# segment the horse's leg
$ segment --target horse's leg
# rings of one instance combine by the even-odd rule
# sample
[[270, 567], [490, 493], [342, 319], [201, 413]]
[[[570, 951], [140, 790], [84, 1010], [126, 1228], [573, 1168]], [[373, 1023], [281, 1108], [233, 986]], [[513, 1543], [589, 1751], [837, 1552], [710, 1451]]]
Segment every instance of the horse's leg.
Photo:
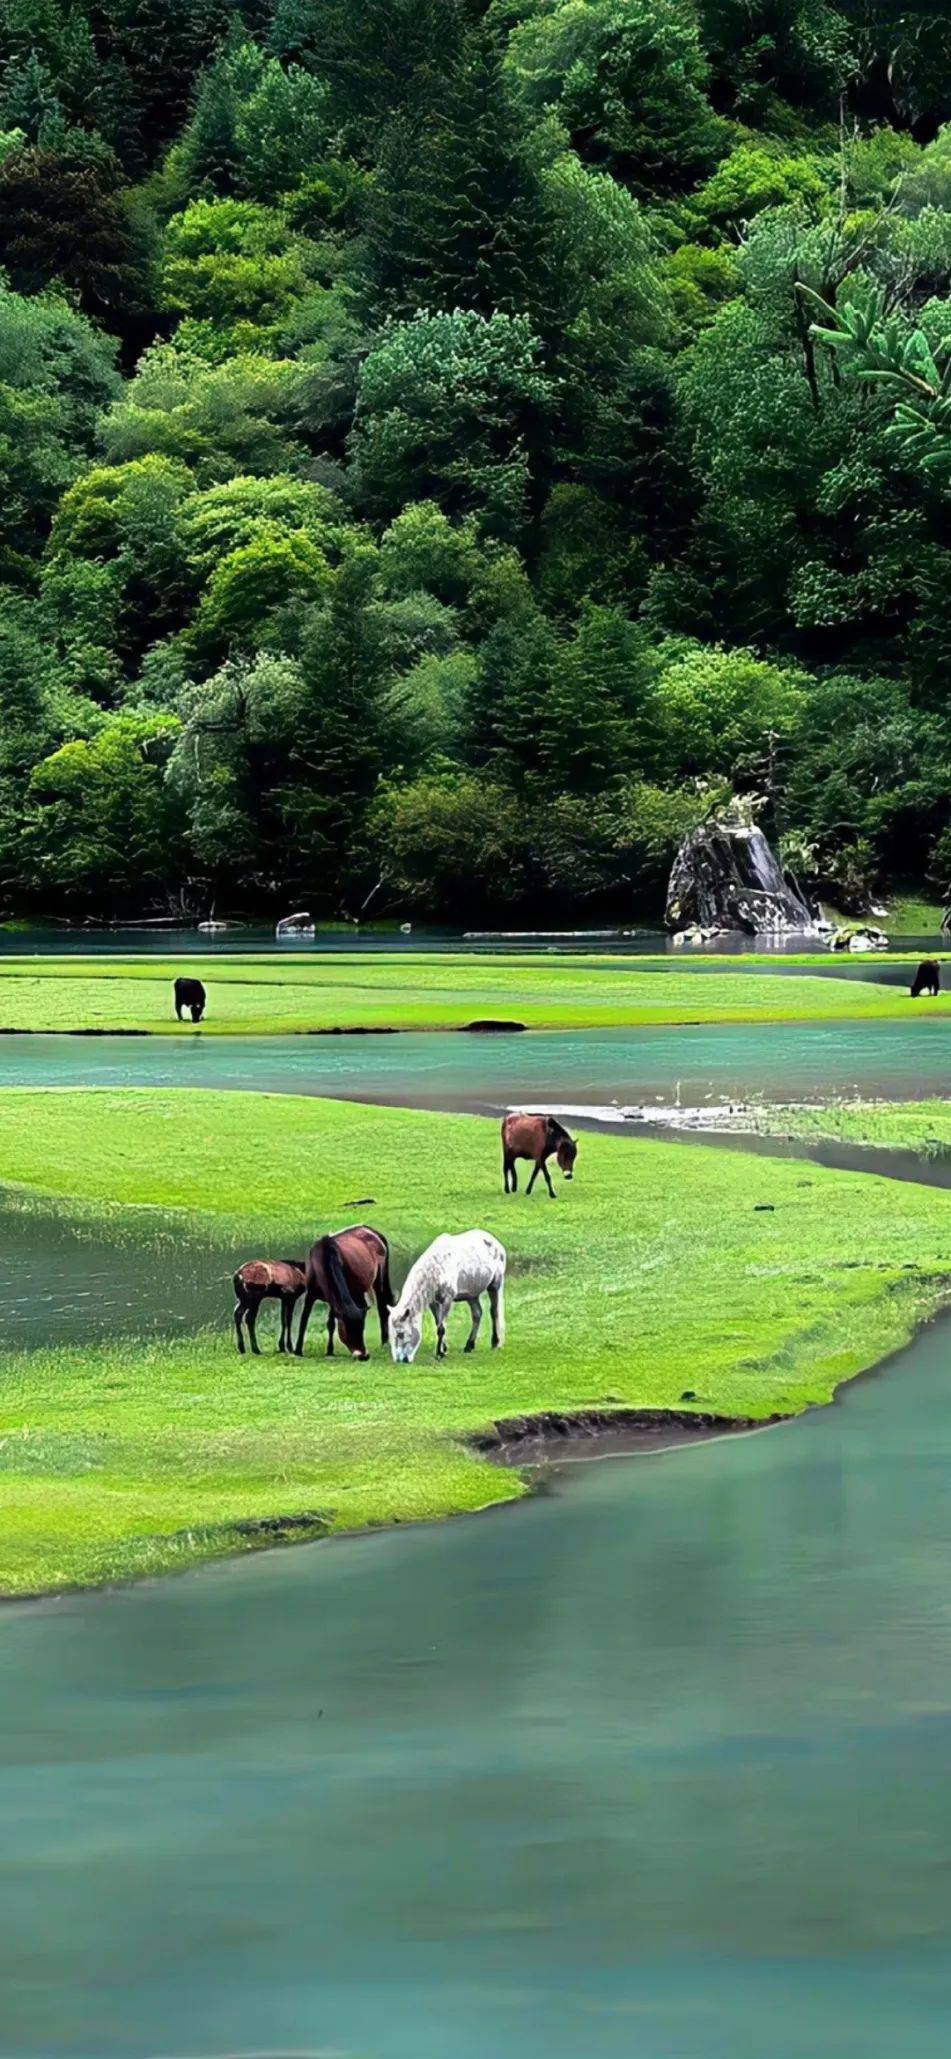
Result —
[[293, 1302], [290, 1296], [283, 1293], [280, 1297], [280, 1325], [278, 1349], [281, 1354], [289, 1351], [291, 1347], [290, 1331]]
[[542, 1168], [542, 1160], [536, 1161], [526, 1189], [527, 1194], [531, 1193], [539, 1172]]
[[334, 1354], [335, 1317], [332, 1309], [328, 1309], [327, 1336], [326, 1356], [331, 1358]]
[[446, 1332], [446, 1321], [452, 1305], [451, 1301], [443, 1295], [438, 1295], [431, 1304], [432, 1313], [436, 1324], [437, 1337], [436, 1360], [443, 1358], [447, 1355]]
[[378, 1274], [375, 1283], [375, 1293], [380, 1325], [381, 1343], [385, 1346], [389, 1340], [389, 1305], [386, 1299], [382, 1274]]
[[552, 1182], [548, 1167], [547, 1160], [543, 1158], [541, 1161], [541, 1167], [547, 1186], [549, 1194], [551, 1198], [556, 1198], [556, 1192]]
[[260, 1302], [249, 1303], [246, 1314], [246, 1325], [253, 1355], [261, 1355], [256, 1336], [256, 1319], [260, 1303]]
[[517, 1181], [516, 1166], [514, 1156], [507, 1150], [503, 1155], [503, 1176], [504, 1192], [517, 1192]]
[[500, 1279], [495, 1283], [490, 1285], [488, 1290], [492, 1325], [492, 1348], [496, 1349], [503, 1345], [505, 1340], [504, 1296], [504, 1280]]
[[476, 1296], [469, 1299], [469, 1305], [471, 1316], [471, 1328], [464, 1349], [468, 1353], [475, 1350], [482, 1316], [482, 1306], [480, 1297]]
[[239, 1298], [235, 1303], [233, 1318], [236, 1335], [237, 1347], [240, 1354], [244, 1356], [245, 1348], [242, 1326], [242, 1318], [244, 1311], [244, 1304]]
[[312, 1308], [317, 1298], [316, 1290], [309, 1286], [306, 1291], [295, 1350], [297, 1356], [303, 1356], [304, 1342]]

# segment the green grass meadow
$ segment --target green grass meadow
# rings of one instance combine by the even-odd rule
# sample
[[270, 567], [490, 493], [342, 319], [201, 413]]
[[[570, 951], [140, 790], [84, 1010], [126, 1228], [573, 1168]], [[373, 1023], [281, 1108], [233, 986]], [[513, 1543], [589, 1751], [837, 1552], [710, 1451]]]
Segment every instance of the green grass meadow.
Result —
[[[628, 957], [351, 953], [340, 955], [222, 957], [213, 959], [99, 958], [3, 959], [0, 963], [0, 1031], [135, 1031], [168, 1035], [271, 1034], [341, 1030], [461, 1028], [477, 1018], [517, 1020], [529, 1028], [597, 1028], [645, 1025], [918, 1018], [903, 987], [884, 987], [869, 979], [815, 976], [828, 957], [797, 960], [798, 977], [780, 977], [757, 967], [721, 971], [677, 962], [651, 965]], [[199, 1030], [174, 1018], [171, 982], [178, 973], [200, 975], [208, 990], [207, 1013]]]
[[699, 1410], [760, 1419], [828, 1400], [838, 1384], [899, 1346], [942, 1299], [951, 1269], [949, 1197], [930, 1189], [723, 1150], [600, 1136], [582, 1137], [576, 1180], [552, 1203], [545, 1194], [503, 1196], [495, 1122], [291, 1097], [198, 1092], [14, 1091], [6, 1094], [0, 1142], [0, 1178], [29, 1208], [65, 1207], [73, 1219], [156, 1244], [156, 1263], [168, 1264], [168, 1223], [177, 1227], [181, 1265], [209, 1234], [234, 1239], [243, 1256], [277, 1254], [288, 1242], [364, 1217], [391, 1236], [395, 1279], [435, 1232], [481, 1225], [501, 1236], [509, 1251], [508, 1346], [464, 1357], [465, 1314], [454, 1318], [449, 1359], [436, 1365], [430, 1335], [414, 1367], [394, 1367], [369, 1319], [370, 1363], [325, 1359], [319, 1319], [302, 1362], [277, 1356], [272, 1323], [262, 1323], [263, 1358], [238, 1358], [229, 1330], [231, 1291], [223, 1278], [220, 1327], [182, 1339], [119, 1337], [106, 1345], [8, 1355], [0, 1369], [0, 1593], [18, 1596], [157, 1573], [270, 1540], [471, 1511], [527, 1491], [522, 1478], [474, 1456], [462, 1440], [497, 1416], [599, 1404], [678, 1408], [689, 1388]]

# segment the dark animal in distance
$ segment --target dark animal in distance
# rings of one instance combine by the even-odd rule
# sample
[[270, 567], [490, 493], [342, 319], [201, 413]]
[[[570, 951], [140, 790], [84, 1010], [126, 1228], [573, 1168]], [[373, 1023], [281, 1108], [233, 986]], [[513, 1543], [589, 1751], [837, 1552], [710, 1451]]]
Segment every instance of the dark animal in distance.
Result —
[[292, 1352], [292, 1315], [296, 1302], [305, 1289], [305, 1260], [283, 1260], [277, 1261], [257, 1260], [246, 1262], [234, 1273], [233, 1280], [236, 1297], [234, 1320], [238, 1351], [243, 1354], [245, 1349], [242, 1322], [246, 1324], [252, 1352], [260, 1356], [256, 1336], [256, 1318], [262, 1301], [270, 1297], [280, 1300], [280, 1332], [278, 1346], [280, 1352]]
[[516, 1112], [505, 1116], [501, 1128], [503, 1155], [503, 1179], [505, 1191], [515, 1193], [517, 1189], [516, 1161], [521, 1158], [532, 1160], [534, 1166], [526, 1192], [531, 1192], [539, 1173], [543, 1174], [551, 1198], [556, 1198], [547, 1163], [549, 1156], [554, 1155], [566, 1179], [572, 1179], [578, 1146], [566, 1130], [551, 1114]]
[[917, 998], [924, 992], [936, 997], [940, 990], [940, 968], [937, 960], [923, 960], [919, 965], [910, 990], [911, 998]]
[[335, 1327], [342, 1343], [355, 1359], [366, 1360], [365, 1329], [368, 1297], [373, 1293], [377, 1303], [382, 1344], [389, 1342], [389, 1311], [394, 1302], [389, 1273], [389, 1247], [385, 1237], [368, 1226], [358, 1225], [318, 1239], [311, 1248], [306, 1264], [306, 1294], [297, 1336], [296, 1355], [301, 1356], [311, 1311], [316, 1299], [328, 1304], [327, 1356], [333, 1355]]
[[202, 1019], [206, 1003], [206, 991], [202, 982], [196, 978], [178, 977], [174, 983], [174, 997], [176, 1017], [181, 1022], [184, 1007], [190, 1009], [193, 1023], [199, 1023]]

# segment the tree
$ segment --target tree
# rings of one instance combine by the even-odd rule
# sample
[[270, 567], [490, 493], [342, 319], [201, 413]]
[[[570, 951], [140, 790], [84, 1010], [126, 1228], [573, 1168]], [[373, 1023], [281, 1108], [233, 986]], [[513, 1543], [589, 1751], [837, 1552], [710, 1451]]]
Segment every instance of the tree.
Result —
[[655, 666], [654, 656], [640, 628], [619, 610], [588, 604], [582, 612], [575, 635], [559, 654], [545, 706], [541, 759], [547, 786], [553, 791], [597, 794], [620, 777], [642, 768], [651, 754], [651, 719], [649, 711]]
[[431, 771], [411, 783], [383, 787], [371, 813], [369, 834], [388, 888], [421, 914], [446, 914], [458, 922], [517, 901], [523, 883], [521, 866], [524, 832], [516, 797], [504, 787], [461, 770], [448, 767]]
[[196, 200], [167, 224], [162, 271], [162, 292], [165, 305], [173, 312], [194, 317], [227, 328], [241, 321], [259, 325], [274, 324], [307, 289], [309, 279], [306, 244], [290, 236], [287, 221], [279, 210], [248, 201], [230, 200]]
[[445, 79], [453, 73], [471, 20], [467, 0], [365, 0], [356, 8], [347, 0], [278, 0], [271, 35], [272, 46], [280, 59], [296, 61], [313, 71], [329, 85], [331, 122], [361, 142], [367, 142], [381, 123], [433, 107], [440, 99]]
[[274, 197], [292, 191], [324, 153], [329, 140], [328, 90], [325, 83], [298, 65], [281, 66], [241, 30], [235, 30], [200, 82], [191, 119], [170, 151], [163, 176], [163, 187], [180, 199], [216, 194], [273, 203]]
[[66, 743], [35, 766], [29, 781], [26, 845], [32, 882], [46, 893], [61, 896], [72, 907], [140, 908], [162, 893], [174, 877], [183, 825], [174, 795], [165, 781], [165, 770], [178, 724], [171, 714], [154, 714], [146, 718], [130, 714], [117, 716], [89, 738]]
[[121, 332], [129, 328], [131, 318], [142, 314], [148, 295], [149, 240], [144, 220], [131, 200], [118, 166], [108, 150], [75, 136], [56, 149], [27, 144], [10, 151], [0, 162], [0, 261], [16, 291], [35, 294], [55, 281], [75, 290], [83, 311]]
[[188, 463], [202, 486], [218, 483], [240, 474], [267, 474], [301, 469], [306, 452], [298, 430], [307, 380], [300, 364], [243, 352], [220, 365], [210, 364], [172, 344], [154, 346], [140, 361], [135, 375], [103, 420], [101, 432], [104, 454], [111, 463], [123, 462], [153, 453]]
[[852, 39], [841, 9], [822, 0], [702, 0], [700, 12], [701, 35], [712, 65], [714, 102], [743, 120], [766, 123], [775, 115], [777, 98], [814, 113], [831, 116], [854, 68]]
[[529, 14], [510, 36], [508, 61], [514, 88], [527, 112], [537, 115], [548, 109], [556, 111], [575, 148], [588, 163], [607, 168], [639, 194], [676, 192], [710, 169], [728, 141], [726, 126], [713, 114], [706, 95], [707, 68], [694, 17], [684, 9], [655, 0], [562, 0], [552, 9]]
[[59, 295], [51, 292], [29, 299], [13, 293], [0, 281], [0, 567], [16, 578], [39, 549], [59, 497], [92, 450], [98, 413], [119, 388], [112, 347]]
[[273, 612], [314, 600], [328, 585], [330, 576], [326, 558], [312, 538], [302, 531], [287, 532], [262, 526], [250, 541], [233, 550], [216, 565], [189, 634], [190, 647], [207, 662], [222, 657], [232, 645], [253, 649], [268, 633]]
[[749, 651], [696, 646], [675, 652], [657, 682], [653, 709], [658, 730], [657, 761], [668, 775], [682, 778], [688, 775], [723, 776], [756, 783], [769, 778], [769, 767], [777, 749], [796, 732], [802, 715], [804, 683], [799, 675], [758, 659]]
[[489, 317], [462, 312], [417, 315], [412, 321], [391, 325], [364, 362], [357, 399], [353, 443], [357, 491], [368, 512], [386, 518], [395, 515], [408, 498], [433, 499], [451, 515], [474, 513], [485, 532], [504, 537], [523, 534], [530, 513], [531, 456], [540, 446], [544, 420], [552, 401], [552, 388], [541, 368], [539, 346], [525, 317], [498, 313]]
[[497, 311], [518, 314], [538, 301], [544, 205], [539, 179], [510, 98], [497, 53], [480, 39], [465, 55], [437, 100], [416, 116], [392, 119], [381, 135], [376, 168], [364, 212], [365, 277], [362, 296], [368, 313], [405, 317], [421, 309], [473, 309], [488, 317]]

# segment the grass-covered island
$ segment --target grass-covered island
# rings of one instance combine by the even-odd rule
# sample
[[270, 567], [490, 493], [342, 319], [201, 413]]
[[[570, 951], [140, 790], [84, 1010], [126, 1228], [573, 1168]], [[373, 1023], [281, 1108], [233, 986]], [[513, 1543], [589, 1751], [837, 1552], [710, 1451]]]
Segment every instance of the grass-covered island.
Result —
[[501, 1416], [596, 1406], [680, 1407], [757, 1420], [829, 1399], [836, 1386], [901, 1344], [941, 1299], [951, 1270], [951, 1226], [946, 1195], [868, 1176], [642, 1140], [584, 1137], [575, 1184], [557, 1200], [503, 1197], [494, 1122], [295, 1098], [180, 1092], [17, 1091], [5, 1097], [0, 1178], [19, 1207], [64, 1212], [80, 1236], [152, 1243], [157, 1268], [207, 1266], [210, 1241], [235, 1258], [298, 1247], [315, 1231], [365, 1217], [392, 1237], [395, 1278], [435, 1231], [481, 1225], [500, 1235], [510, 1251], [509, 1336], [504, 1352], [461, 1355], [462, 1316], [453, 1324], [451, 1357], [437, 1366], [428, 1348], [412, 1368], [398, 1367], [380, 1350], [371, 1318], [369, 1364], [324, 1359], [319, 1323], [304, 1361], [277, 1357], [238, 1358], [229, 1331], [230, 1283], [224, 1258], [213, 1283], [221, 1315], [216, 1328], [174, 1339], [121, 1333], [105, 1344], [8, 1354], [0, 1371], [0, 1592], [18, 1596], [162, 1571], [273, 1540], [472, 1510], [526, 1491], [518, 1474], [480, 1460], [465, 1439]]
[[[786, 977], [762, 960], [749, 971], [745, 960], [721, 967], [714, 962], [650, 963], [616, 955], [442, 954], [232, 955], [213, 958], [11, 958], [0, 961], [0, 1031], [105, 1031], [189, 1035], [463, 1028], [477, 1020], [515, 1021], [529, 1028], [587, 1028], [722, 1022], [818, 1021], [901, 1018], [912, 1024], [949, 1002], [911, 1005], [906, 987], [877, 984], [854, 967], [847, 976], [829, 977], [829, 955], [804, 957]], [[174, 1017], [171, 984], [178, 973], [197, 973], [207, 985], [208, 1007], [199, 1031]]]

